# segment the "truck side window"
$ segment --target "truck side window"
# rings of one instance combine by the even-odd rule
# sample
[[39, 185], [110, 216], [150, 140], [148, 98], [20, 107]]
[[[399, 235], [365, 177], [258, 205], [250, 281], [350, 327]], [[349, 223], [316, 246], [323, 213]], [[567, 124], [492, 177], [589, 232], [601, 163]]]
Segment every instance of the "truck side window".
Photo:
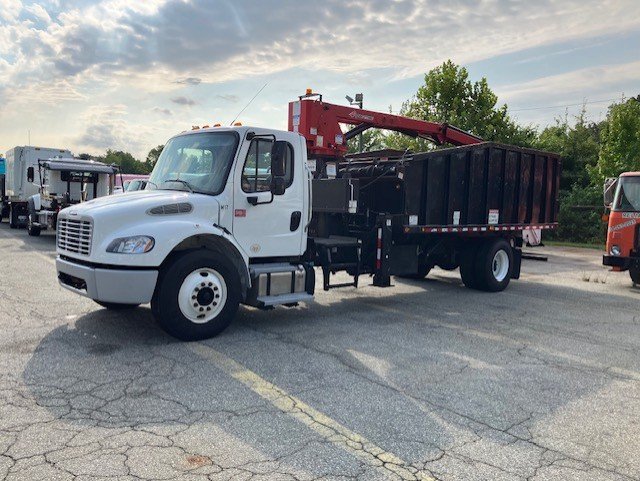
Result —
[[[247, 155], [243, 169], [241, 182], [243, 191], [246, 193], [265, 192], [270, 190], [271, 182], [272, 178], [271, 173], [271, 151], [273, 144], [273, 140], [258, 138], [252, 140]], [[285, 163], [285, 184], [288, 188], [293, 182], [293, 148], [289, 143]]]

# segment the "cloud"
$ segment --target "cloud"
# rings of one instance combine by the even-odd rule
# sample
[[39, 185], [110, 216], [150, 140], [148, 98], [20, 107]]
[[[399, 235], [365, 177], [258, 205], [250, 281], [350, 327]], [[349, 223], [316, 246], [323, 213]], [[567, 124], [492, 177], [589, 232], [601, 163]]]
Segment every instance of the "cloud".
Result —
[[34, 4], [24, 7], [24, 10], [30, 13], [37, 19], [46, 24], [51, 23], [51, 17], [47, 11], [42, 5], [38, 4]]
[[108, 149], [121, 150], [137, 153], [143, 149], [145, 143], [141, 140], [148, 132], [148, 128], [130, 125], [127, 120], [128, 108], [124, 105], [102, 106], [91, 107], [84, 115], [86, 127], [85, 131], [75, 139], [75, 144], [83, 151], [94, 149], [104, 150]]
[[172, 102], [179, 105], [190, 106], [192, 106], [196, 104], [195, 100], [183, 96], [179, 96], [171, 99]]
[[631, 82], [640, 80], [640, 61], [616, 65], [604, 65], [580, 69], [557, 75], [544, 77], [515, 85], [502, 87], [498, 91], [501, 100], [510, 102], [515, 100], [530, 99], [536, 99], [543, 95], [548, 99], [555, 98], [566, 101], [568, 95], [574, 99], [584, 98], [588, 93], [606, 92], [613, 90], [619, 92], [618, 86]]
[[171, 116], [173, 113], [170, 109], [157, 107], [154, 107], [152, 110], [157, 113], [159, 113], [167, 116]]
[[176, 84], [187, 85], [194, 85], [192, 86], [199, 85], [202, 81], [202, 79], [195, 77], [186, 77], [188, 78], [180, 79], [175, 81]]
[[249, 0], [211, 2], [207, 0], [148, 0], [141, 2], [110, 0], [92, 3], [60, 2], [68, 6], [45, 28], [31, 33], [16, 19], [23, 7], [18, 0], [0, 0], [2, 15], [11, 22], [12, 37], [8, 50], [16, 53], [11, 62], [14, 75], [27, 74], [38, 80], [53, 73], [64, 76], [88, 75], [104, 79], [117, 75], [134, 76], [155, 74], [155, 83], [178, 85], [196, 85], [202, 82], [219, 82], [282, 71], [295, 67], [327, 70], [352, 74], [372, 68], [391, 68], [400, 77], [416, 76], [449, 57], [460, 63], [476, 61], [495, 55], [560, 41], [628, 30], [640, 26], [640, 3], [635, 0], [580, 0], [517, 2], [510, 0], [453, 1], [401, 0], [329, 0], [322, 2], [295, 0], [263, 0], [259, 9]]
[[215, 96], [217, 98], [227, 102], [233, 103], [237, 103], [240, 99], [240, 97], [236, 95], [230, 94], [220, 94]]
[[22, 2], [19, 0], [0, 0], [0, 18], [8, 21], [12, 21], [16, 19], [20, 13], [22, 9]]

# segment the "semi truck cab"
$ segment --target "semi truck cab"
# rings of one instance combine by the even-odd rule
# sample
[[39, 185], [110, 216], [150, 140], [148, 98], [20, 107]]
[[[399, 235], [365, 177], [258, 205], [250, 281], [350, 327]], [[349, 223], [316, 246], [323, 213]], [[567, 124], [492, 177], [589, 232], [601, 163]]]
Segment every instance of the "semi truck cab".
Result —
[[635, 284], [640, 284], [640, 172], [629, 172], [622, 174], [618, 179], [609, 179], [605, 185], [605, 206], [610, 209], [607, 234], [606, 253], [603, 257], [603, 264], [612, 267], [614, 271], [629, 271], [631, 279]]

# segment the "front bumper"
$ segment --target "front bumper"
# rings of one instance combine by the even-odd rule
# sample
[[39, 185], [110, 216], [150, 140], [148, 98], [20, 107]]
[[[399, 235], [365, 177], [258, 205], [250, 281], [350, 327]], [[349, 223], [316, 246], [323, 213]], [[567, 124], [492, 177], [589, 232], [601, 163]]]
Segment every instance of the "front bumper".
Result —
[[603, 265], [608, 266], [619, 268], [621, 270], [627, 270], [631, 268], [640, 269], [640, 257], [624, 257], [608, 255], [603, 255]]
[[99, 301], [126, 304], [144, 304], [150, 302], [154, 292], [158, 275], [158, 270], [130, 270], [93, 267], [72, 262], [57, 256], [56, 263], [59, 284], [63, 287], [80, 295]]

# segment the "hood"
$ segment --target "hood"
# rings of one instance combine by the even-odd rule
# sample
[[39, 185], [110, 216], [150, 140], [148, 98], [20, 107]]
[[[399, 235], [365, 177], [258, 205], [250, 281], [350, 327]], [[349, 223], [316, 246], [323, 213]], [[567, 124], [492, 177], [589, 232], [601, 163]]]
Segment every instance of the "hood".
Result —
[[123, 220], [134, 218], [144, 215], [149, 209], [169, 204], [188, 202], [193, 205], [193, 211], [217, 222], [219, 211], [219, 203], [213, 196], [166, 190], [143, 190], [138, 191], [102, 197], [97, 199], [67, 207], [60, 212], [61, 216], [86, 216], [96, 219], [107, 217], [117, 217]]

